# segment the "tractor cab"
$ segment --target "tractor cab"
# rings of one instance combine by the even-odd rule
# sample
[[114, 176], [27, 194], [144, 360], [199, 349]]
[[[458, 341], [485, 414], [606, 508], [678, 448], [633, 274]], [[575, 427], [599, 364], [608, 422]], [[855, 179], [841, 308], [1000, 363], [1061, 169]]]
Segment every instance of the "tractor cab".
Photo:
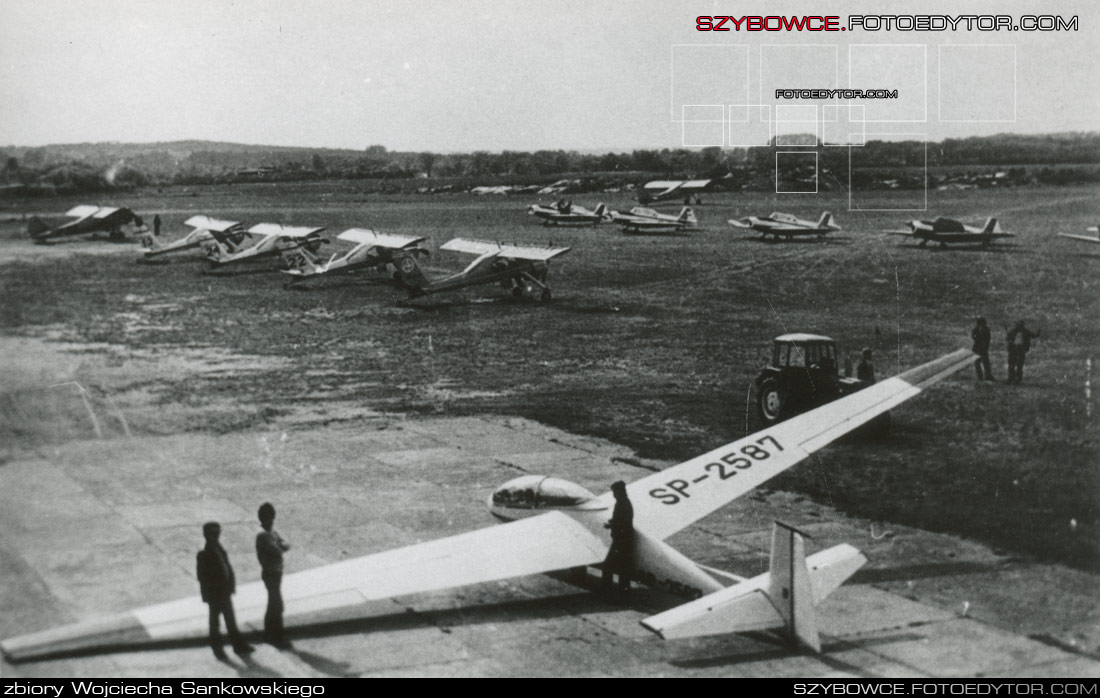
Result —
[[862, 382], [847, 376], [841, 377], [838, 368], [838, 352], [836, 342], [827, 336], [803, 333], [781, 335], [774, 340], [771, 361], [756, 378], [755, 385], [759, 415], [764, 423], [771, 424], [826, 403], [864, 387]]

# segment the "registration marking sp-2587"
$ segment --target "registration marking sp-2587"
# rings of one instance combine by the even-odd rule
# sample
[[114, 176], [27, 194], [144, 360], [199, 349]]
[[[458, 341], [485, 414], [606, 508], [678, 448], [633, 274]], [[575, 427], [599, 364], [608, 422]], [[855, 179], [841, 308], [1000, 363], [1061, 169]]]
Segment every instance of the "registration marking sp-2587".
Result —
[[649, 496], [666, 505], [674, 505], [690, 497], [689, 489], [712, 478], [724, 480], [734, 477], [741, 471], [746, 470], [780, 452], [785, 449], [772, 435], [764, 435], [752, 443], [744, 445], [720, 456], [702, 467], [705, 472], [690, 480], [677, 478], [666, 482], [665, 486], [652, 489], [648, 492]]

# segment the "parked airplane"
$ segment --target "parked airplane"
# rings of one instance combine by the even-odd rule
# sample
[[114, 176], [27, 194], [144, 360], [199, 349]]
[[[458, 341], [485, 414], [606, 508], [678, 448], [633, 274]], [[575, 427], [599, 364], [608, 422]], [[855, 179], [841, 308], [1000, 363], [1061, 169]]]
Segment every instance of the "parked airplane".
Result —
[[[57, 227], [52, 228], [38, 217], [32, 217], [28, 222], [27, 232], [36, 244], [45, 244], [56, 238], [102, 232], [108, 232], [111, 240], [120, 240], [137, 233], [140, 219], [128, 208], [110, 207], [102, 207], [90, 205], [79, 205], [67, 211], [65, 215], [74, 219]], [[123, 227], [128, 225], [130, 230], [124, 231]]]
[[368, 268], [375, 268], [382, 273], [389, 271], [395, 275], [402, 259], [407, 256], [428, 256], [428, 250], [420, 245], [428, 238], [380, 233], [371, 230], [354, 228], [340, 233], [336, 238], [355, 243], [355, 247], [343, 255], [334, 255], [326, 262], [321, 263], [319, 258], [306, 247], [296, 247], [282, 253], [288, 267], [284, 272], [292, 276], [291, 284], [326, 274], [341, 272], [351, 272]]
[[422, 273], [414, 256], [405, 256], [400, 262], [397, 280], [408, 289], [410, 298], [477, 285], [499, 283], [515, 296], [529, 296], [545, 303], [551, 300], [551, 293], [546, 281], [550, 260], [571, 251], [570, 247], [537, 247], [455, 238], [442, 245], [439, 249], [477, 255], [476, 259], [462, 271], [441, 279], [430, 280]]
[[534, 204], [528, 207], [528, 215], [533, 215], [541, 219], [544, 225], [597, 225], [611, 219], [605, 204], [601, 203], [593, 211], [562, 199], [555, 203], [550, 206], [545, 206]]
[[639, 207], [633, 207], [628, 214], [612, 212], [612, 220], [616, 223], [621, 225], [624, 232], [646, 233], [651, 232], [683, 232], [695, 230], [700, 230], [699, 221], [691, 207], [684, 207], [678, 215], [663, 214], [649, 208]]
[[224, 246], [228, 255], [239, 250], [241, 245], [248, 235], [240, 222], [216, 219], [201, 215], [195, 215], [186, 220], [184, 224], [193, 230], [180, 239], [168, 244], [162, 244], [152, 233], [146, 232], [141, 238], [140, 242], [145, 247], [144, 258], [148, 259], [201, 246], [208, 251], [208, 257], [214, 248]]
[[1100, 226], [1092, 226], [1087, 228], [1087, 232], [1095, 234], [1091, 236], [1063, 233], [1058, 233], [1059, 236], [1072, 239], [1088, 242], [1096, 244], [1100, 244]]
[[[782, 627], [792, 641], [820, 651], [814, 608], [865, 562], [863, 554], [845, 543], [805, 558], [801, 533], [784, 525], [774, 531], [769, 572], [749, 580], [692, 561], [663, 541], [802, 461], [840, 437], [973, 362], [973, 353], [964, 348], [796, 417], [629, 484], [626, 489], [635, 511], [634, 578], [649, 586], [692, 597], [696, 600], [642, 620], [642, 624], [666, 639]], [[610, 539], [606, 527], [614, 507], [611, 492], [596, 496], [579, 485], [551, 477], [524, 474], [495, 489], [488, 502], [490, 514], [507, 523], [440, 539], [333, 563], [283, 577], [282, 592], [288, 618], [377, 600], [535, 574], [599, 566], [608, 554]], [[210, 612], [198, 596], [140, 608], [112, 617], [10, 638], [0, 648], [9, 658], [19, 660], [77, 650], [203, 636]], [[238, 585], [235, 606], [240, 625], [259, 624], [266, 609], [267, 593], [262, 581]]]
[[820, 239], [831, 233], [842, 229], [835, 221], [831, 212], [825, 211], [816, 222], [799, 218], [788, 213], [774, 212], [768, 216], [760, 217], [751, 216], [743, 219], [731, 219], [727, 222], [734, 227], [755, 230], [761, 234], [761, 240], [777, 240], [781, 238], [790, 240], [796, 237], [815, 236]]
[[[325, 227], [293, 227], [267, 223], [260, 223], [249, 228], [246, 232], [250, 237], [257, 238], [253, 244], [232, 250], [223, 245], [209, 248], [208, 260], [216, 267], [261, 259], [282, 254], [293, 249], [301, 247], [316, 252], [320, 245], [329, 242], [319, 236]], [[223, 242], [227, 237], [219, 236], [217, 242]]]
[[942, 247], [951, 244], [979, 244], [985, 248], [997, 240], [1014, 236], [1014, 234], [1005, 232], [1000, 228], [997, 218], [988, 218], [982, 227], [966, 225], [957, 220], [937, 216], [934, 220], [913, 220], [908, 222], [909, 230], [887, 231], [889, 234], [909, 236], [920, 240], [919, 246], [924, 246], [929, 242], [937, 242]]

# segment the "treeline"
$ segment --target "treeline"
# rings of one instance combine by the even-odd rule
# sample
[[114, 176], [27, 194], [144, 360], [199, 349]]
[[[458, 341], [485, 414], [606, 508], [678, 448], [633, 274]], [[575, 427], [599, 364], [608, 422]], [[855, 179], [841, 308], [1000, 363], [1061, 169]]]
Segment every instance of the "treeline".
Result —
[[[698, 178], [723, 179], [731, 188], [774, 183], [777, 147], [771, 146], [752, 148], [644, 149], [618, 153], [590, 153], [561, 150], [453, 153], [393, 152], [377, 144], [360, 151], [247, 145], [198, 141], [145, 144], [99, 143], [0, 148], [0, 186], [32, 193], [95, 191], [176, 184], [209, 184], [246, 181], [297, 181], [314, 179], [515, 178], [525, 179], [621, 175], [625, 180]], [[883, 175], [856, 174], [856, 170], [900, 168], [962, 166], [1032, 166], [1024, 176], [1014, 176], [1013, 182], [1040, 181], [1062, 183], [1096, 180], [1095, 170], [1068, 170], [1056, 166], [1100, 164], [1100, 133], [1069, 133], [1045, 135], [1003, 135], [946, 140], [941, 143], [872, 141], [852, 153], [853, 187], [876, 186], [885, 180]], [[799, 151], [817, 152], [822, 166], [836, 172], [847, 172], [848, 149], [823, 147], [808, 135]], [[908, 185], [916, 175], [900, 172], [898, 179]]]

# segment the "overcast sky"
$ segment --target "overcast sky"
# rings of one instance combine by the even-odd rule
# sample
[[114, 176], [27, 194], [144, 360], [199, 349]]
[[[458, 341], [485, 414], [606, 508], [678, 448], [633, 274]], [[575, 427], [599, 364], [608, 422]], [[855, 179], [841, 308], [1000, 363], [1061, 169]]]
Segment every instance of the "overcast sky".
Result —
[[[680, 146], [683, 128], [669, 116], [675, 111], [671, 57], [676, 44], [747, 44], [753, 95], [759, 94], [761, 54], [769, 56], [768, 72], [782, 71], [790, 87], [810, 87], [821, 66], [796, 52], [760, 48], [765, 44], [835, 44], [840, 86], [847, 86], [849, 44], [927, 44], [928, 122], [874, 127], [870, 130], [922, 133], [933, 139], [1009, 131], [1027, 133], [1100, 129], [1100, 2], [883, 2], [772, 2], [553, 0], [197, 0], [165, 2], [154, 0], [0, 0], [0, 144], [28, 145], [93, 141], [145, 142], [195, 138], [246, 143], [361, 148], [378, 143], [395, 150], [620, 149]], [[695, 31], [696, 14], [820, 14], [886, 13], [974, 13], [1079, 15], [1077, 33], [972, 32], [702, 33]], [[1016, 121], [1003, 123], [941, 123], [937, 118], [940, 44], [1016, 44]], [[975, 65], [971, 80], [995, 79], [1006, 67]], [[733, 103], [721, 83], [705, 102]], [[691, 89], [700, 90], [711, 70], [699, 67]]]

